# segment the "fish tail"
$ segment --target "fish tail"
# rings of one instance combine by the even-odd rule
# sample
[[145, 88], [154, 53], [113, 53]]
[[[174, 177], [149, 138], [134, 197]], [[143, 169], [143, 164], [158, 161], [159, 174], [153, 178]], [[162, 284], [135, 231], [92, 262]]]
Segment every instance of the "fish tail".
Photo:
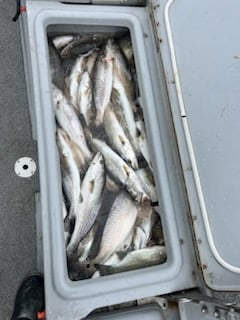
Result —
[[95, 268], [99, 271], [101, 275], [107, 275], [112, 273], [112, 267], [110, 266], [108, 266], [100, 264], [94, 264]]
[[100, 110], [102, 111], [97, 112], [97, 117], [96, 115], [95, 123], [96, 127], [99, 127], [103, 122], [104, 112], [105, 114], [104, 110]]
[[80, 113], [79, 117], [82, 124], [83, 130], [87, 141], [92, 141], [93, 137], [91, 132], [86, 122], [85, 117], [81, 114]]

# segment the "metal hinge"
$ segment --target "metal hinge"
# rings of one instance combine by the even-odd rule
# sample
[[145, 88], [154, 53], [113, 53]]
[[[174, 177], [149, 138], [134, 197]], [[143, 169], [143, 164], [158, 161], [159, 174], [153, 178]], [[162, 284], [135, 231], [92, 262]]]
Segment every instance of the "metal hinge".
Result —
[[153, 32], [155, 40], [157, 51], [158, 53], [160, 50], [160, 45], [162, 41], [161, 35], [160, 34], [160, 30], [159, 28], [160, 24], [158, 20], [158, 13], [160, 6], [159, 1], [155, 1], [153, 0], [151, 1], [150, 2], [149, 9], [150, 19], [152, 24], [153, 30]]

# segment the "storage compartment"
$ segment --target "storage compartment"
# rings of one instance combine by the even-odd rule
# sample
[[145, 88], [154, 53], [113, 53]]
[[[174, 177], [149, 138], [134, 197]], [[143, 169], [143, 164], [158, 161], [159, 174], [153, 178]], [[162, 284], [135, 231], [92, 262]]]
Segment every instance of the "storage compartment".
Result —
[[69, 278], [76, 280], [132, 270], [166, 262], [166, 256], [159, 207], [155, 209], [158, 203], [146, 131], [139, 89], [130, 34], [128, 28], [116, 27], [104, 27], [57, 25], [52, 25], [47, 28], [48, 35], [50, 60], [57, 131], [56, 135], [62, 176], [64, 222]]
[[[236, 27], [240, 18], [239, 1], [223, 1], [220, 7], [216, 0], [209, 5], [209, 1], [194, 2], [186, 0], [180, 2], [164, 0], [155, 13], [161, 27], [157, 29], [166, 40], [162, 46], [163, 61], [169, 87], [169, 95], [186, 185], [188, 195], [196, 241], [200, 259], [200, 264], [206, 285], [216, 291], [240, 291], [240, 257], [235, 247], [239, 247], [240, 241], [238, 224], [240, 205], [239, 197], [240, 179], [239, 163], [240, 157], [238, 146], [238, 138], [240, 133], [239, 120], [239, 109], [236, 105], [240, 99], [240, 92], [238, 86], [240, 80], [239, 65], [239, 59], [240, 43], [234, 40], [239, 36]], [[216, 37], [217, 34], [224, 34], [224, 37]], [[197, 30], [197, 37], [193, 30]]]
[[[102, 307], [140, 299], [196, 286], [197, 277], [196, 267], [192, 244], [187, 222], [187, 208], [174, 136], [162, 69], [155, 45], [153, 33], [149, 18], [149, 8], [107, 6], [85, 5], [73, 5], [47, 1], [27, 1], [27, 14], [22, 16], [21, 26], [24, 39], [25, 61], [27, 68], [27, 77], [33, 81], [28, 92], [32, 102], [31, 106], [34, 110], [39, 154], [41, 193], [41, 203], [46, 301], [46, 307], [48, 320], [59, 319], [79, 320], [95, 309]], [[56, 127], [49, 56], [48, 42], [53, 36], [72, 33], [84, 35], [103, 34], [117, 41], [122, 37], [130, 35], [133, 48], [138, 89], [133, 91], [141, 94], [138, 101], [141, 106], [146, 130], [149, 152], [159, 206], [154, 209], [160, 214], [164, 243], [167, 249], [167, 259], [163, 264], [152, 265], [151, 260], [145, 260], [151, 265], [128, 271], [123, 269], [121, 273], [108, 274], [102, 277], [92, 278], [92, 272], [86, 276], [79, 272], [79, 261], [75, 265], [77, 270], [70, 269], [66, 257], [62, 203], [62, 176], [58, 150], [56, 146]], [[95, 131], [95, 126], [85, 126], [82, 117], [80, 119], [87, 138], [88, 148], [95, 154], [99, 155], [98, 151], [93, 151], [91, 145], [102, 125]], [[144, 204], [146, 197], [138, 196], [133, 200], [133, 193], [127, 199]], [[129, 194], [130, 185], [123, 188], [125, 194]], [[143, 159], [137, 163], [146, 166], [147, 161]], [[71, 69], [71, 62], [70, 68], [66, 67], [67, 77]], [[161, 231], [159, 215], [157, 221]], [[158, 241], [162, 240], [158, 232]], [[111, 203], [105, 211], [109, 211]], [[85, 174], [81, 178], [83, 183]], [[71, 281], [71, 279], [82, 281]]]

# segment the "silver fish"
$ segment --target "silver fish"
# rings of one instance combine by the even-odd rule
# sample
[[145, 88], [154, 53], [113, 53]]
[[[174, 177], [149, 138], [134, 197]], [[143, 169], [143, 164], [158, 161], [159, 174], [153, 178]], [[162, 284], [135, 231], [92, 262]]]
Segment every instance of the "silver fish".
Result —
[[89, 255], [95, 237], [96, 231], [98, 228], [98, 224], [96, 220], [94, 224], [92, 227], [88, 232], [86, 236], [81, 240], [78, 246], [77, 253], [78, 258], [79, 256], [79, 262], [83, 262], [86, 261]]
[[74, 196], [74, 192], [73, 185], [71, 176], [68, 171], [69, 170], [64, 169], [63, 165], [61, 168], [62, 184], [63, 189], [66, 200], [70, 206], [73, 201]]
[[142, 204], [150, 203], [150, 198], [145, 192], [143, 188], [139, 179], [133, 169], [116, 153], [104, 142], [98, 139], [93, 138], [90, 142], [93, 148], [102, 153], [104, 157], [107, 170], [109, 171], [114, 178], [124, 186], [130, 194], [133, 199]]
[[74, 36], [72, 35], [65, 35], [63, 36], [57, 36], [52, 39], [53, 43], [56, 48], [56, 49], [60, 50], [70, 43], [73, 40]]
[[129, 65], [132, 66], [134, 63], [133, 48], [131, 40], [132, 39], [128, 36], [124, 36], [126, 37], [122, 37], [118, 42], [119, 45]]
[[63, 220], [65, 220], [65, 218], [66, 218], [68, 214], [66, 206], [64, 200], [62, 200], [62, 210]]
[[108, 39], [114, 36], [114, 33], [107, 33], [109, 34], [103, 33], [99, 32], [95, 33], [76, 34], [71, 42], [66, 46], [65, 46], [61, 52], [61, 56], [65, 59], [65, 58], [74, 57], [87, 53], [88, 51], [101, 46], [105, 44]]
[[[157, 244], [162, 245], [165, 243], [164, 238], [163, 231], [160, 214], [158, 212], [154, 211], [153, 214], [152, 219], [153, 217], [153, 224], [151, 238], [151, 243], [153, 244]], [[154, 209], [156, 209], [155, 207]]]
[[89, 127], [92, 113], [92, 82], [89, 74], [86, 70], [82, 75], [79, 86], [78, 93], [78, 100], [79, 112], [84, 116], [85, 122]]
[[137, 157], [140, 153], [140, 149], [138, 144], [137, 135], [137, 129], [135, 121], [134, 114], [133, 110], [136, 108], [134, 105], [133, 101], [128, 97], [124, 87], [121, 81], [114, 75], [113, 86], [112, 97], [113, 107], [117, 117], [121, 124], [123, 128], [125, 128], [126, 132], [131, 143], [137, 155]]
[[73, 58], [77, 58], [79, 55], [83, 55], [88, 53], [88, 52], [96, 49], [98, 45], [102, 44], [103, 40], [94, 41], [93, 39], [81, 36], [75, 36], [74, 39], [63, 48], [60, 53], [63, 59]]
[[57, 143], [59, 150], [62, 168], [63, 168], [65, 174], [68, 175], [68, 182], [70, 182], [71, 183], [72, 191], [70, 202], [70, 206], [69, 217], [72, 218], [72, 217], [77, 215], [78, 208], [79, 204], [81, 201], [81, 182], [79, 169], [74, 157], [74, 155], [70, 146], [69, 139], [65, 132], [62, 129], [58, 128], [57, 131]]
[[[68, 213], [65, 202], [64, 203], [64, 199], [62, 202], [62, 208], [63, 220], [65, 220], [68, 215]], [[65, 247], [66, 247], [69, 241], [70, 235], [69, 231], [65, 229], [65, 226], [64, 229], [64, 239]]]
[[145, 191], [150, 197], [152, 202], [157, 202], [157, 196], [156, 189], [153, 176], [151, 172], [145, 168], [142, 168], [135, 171], [140, 180]]
[[138, 164], [137, 159], [132, 146], [126, 135], [115, 114], [111, 108], [109, 108], [105, 111], [104, 118], [104, 123], [105, 131], [112, 147], [122, 158], [130, 164], [133, 169], [138, 169]]
[[94, 264], [103, 263], [119, 248], [129, 235], [131, 232], [135, 222], [137, 214], [137, 209], [135, 203], [128, 196], [125, 192], [121, 192], [116, 198], [109, 213], [109, 215], [104, 228], [99, 250], [98, 254], [94, 260]]
[[99, 211], [105, 182], [105, 170], [104, 161], [103, 157], [101, 153], [97, 153], [93, 159], [86, 173], [82, 183], [81, 194], [82, 201], [78, 208], [78, 214], [77, 214], [73, 233], [69, 244], [67, 248], [67, 253], [70, 255], [77, 247], [81, 239], [86, 235], [93, 225]]
[[133, 239], [133, 249], [136, 250], [141, 249], [146, 247], [149, 241], [151, 236], [151, 232], [153, 224], [152, 213], [153, 215], [153, 210], [151, 206], [146, 206], [144, 207], [139, 207], [138, 210], [138, 214], [136, 222], [136, 227]]
[[122, 84], [125, 90], [128, 99], [134, 100], [134, 85], [130, 71], [129, 71], [124, 58], [119, 47], [118, 47], [115, 42], [113, 45], [114, 59], [113, 67], [114, 79], [118, 79]]
[[106, 178], [106, 187], [108, 191], [113, 192], [118, 192], [120, 188], [120, 187], [107, 173]]
[[92, 54], [87, 57], [86, 66], [86, 70], [89, 74], [91, 77], [92, 75], [96, 61], [99, 53], [99, 49], [97, 49], [93, 51]]
[[97, 264], [96, 266], [101, 275], [113, 274], [115, 273], [133, 270], [140, 268], [143, 268], [161, 264], [165, 262], [167, 257], [166, 250], [165, 246], [154, 246], [146, 248], [130, 252], [122, 259], [115, 259], [115, 265], [101, 265]]
[[58, 52], [54, 46], [50, 41], [48, 46], [49, 50], [49, 54], [50, 66], [52, 82], [61, 89], [63, 90], [64, 88], [64, 74], [63, 67], [62, 63], [61, 58]]
[[153, 169], [152, 166], [152, 164], [149, 152], [147, 139], [145, 127], [144, 122], [140, 119], [139, 118], [136, 122], [136, 124], [138, 132], [137, 138], [139, 147], [143, 156], [147, 162], [150, 168]]
[[97, 61], [96, 66], [93, 84], [93, 90], [94, 102], [96, 110], [96, 120], [95, 122], [98, 127], [103, 121], [104, 113], [109, 103], [111, 95], [112, 90], [113, 76], [113, 60], [112, 41], [108, 40], [106, 45], [104, 48], [104, 52], [99, 56]]
[[72, 105], [71, 105], [63, 94], [63, 92], [55, 86], [53, 86], [53, 98], [55, 109], [56, 118], [59, 125], [63, 128], [70, 138], [82, 152], [85, 160], [87, 161], [91, 159], [92, 155], [87, 145], [86, 141], [82, 127], [75, 110]]
[[68, 257], [68, 272], [69, 278], [73, 281], [83, 280], [84, 279], [91, 278], [96, 271], [96, 269], [93, 264], [89, 263], [88, 261], [84, 262], [79, 262], [77, 256], [73, 255], [75, 256]]
[[68, 86], [70, 100], [75, 109], [78, 110], [78, 96], [79, 86], [82, 75], [84, 71], [84, 67], [86, 62], [86, 60], [84, 56], [81, 56], [77, 58], [75, 63], [68, 78], [66, 80], [67, 88]]
[[[62, 166], [61, 165], [62, 181], [62, 185], [65, 198], [70, 207], [71, 204], [74, 200], [74, 193], [75, 191], [72, 179], [72, 177], [69, 170], [68, 170]], [[75, 146], [73, 142], [68, 139], [67, 140], [68, 144], [71, 149], [72, 152], [74, 157], [75, 163], [78, 167], [80, 174], [85, 164], [85, 161], [80, 150]], [[81, 158], [79, 156], [80, 154]]]
[[133, 237], [134, 233], [133, 231], [134, 231], [133, 229], [132, 232], [130, 232], [129, 235], [118, 249], [118, 251], [122, 252], [126, 252], [131, 250], [132, 248]]
[[65, 231], [64, 232], [64, 239], [65, 247], [66, 247], [69, 241], [70, 236], [69, 232]]

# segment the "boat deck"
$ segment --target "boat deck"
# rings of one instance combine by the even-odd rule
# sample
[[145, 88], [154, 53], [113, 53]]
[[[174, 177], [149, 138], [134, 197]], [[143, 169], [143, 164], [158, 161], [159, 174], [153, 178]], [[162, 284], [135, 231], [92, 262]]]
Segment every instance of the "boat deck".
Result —
[[39, 191], [38, 176], [38, 171], [30, 178], [24, 179], [17, 176], [14, 171], [14, 165], [17, 159], [24, 156], [31, 157], [37, 162], [37, 148], [36, 143], [32, 138], [29, 112], [28, 107], [21, 49], [19, 22], [13, 23], [11, 18], [15, 15], [16, 5], [15, 1], [0, 0], [0, 42], [1, 46], [0, 55], [0, 87], [1, 91], [0, 108], [1, 112], [0, 121], [0, 144], [1, 148], [0, 157], [0, 222], [0, 284], [0, 319], [10, 319], [13, 307], [14, 300], [17, 288], [24, 277], [30, 272], [36, 270], [37, 259], [36, 258], [36, 250], [35, 201], [34, 194]]

